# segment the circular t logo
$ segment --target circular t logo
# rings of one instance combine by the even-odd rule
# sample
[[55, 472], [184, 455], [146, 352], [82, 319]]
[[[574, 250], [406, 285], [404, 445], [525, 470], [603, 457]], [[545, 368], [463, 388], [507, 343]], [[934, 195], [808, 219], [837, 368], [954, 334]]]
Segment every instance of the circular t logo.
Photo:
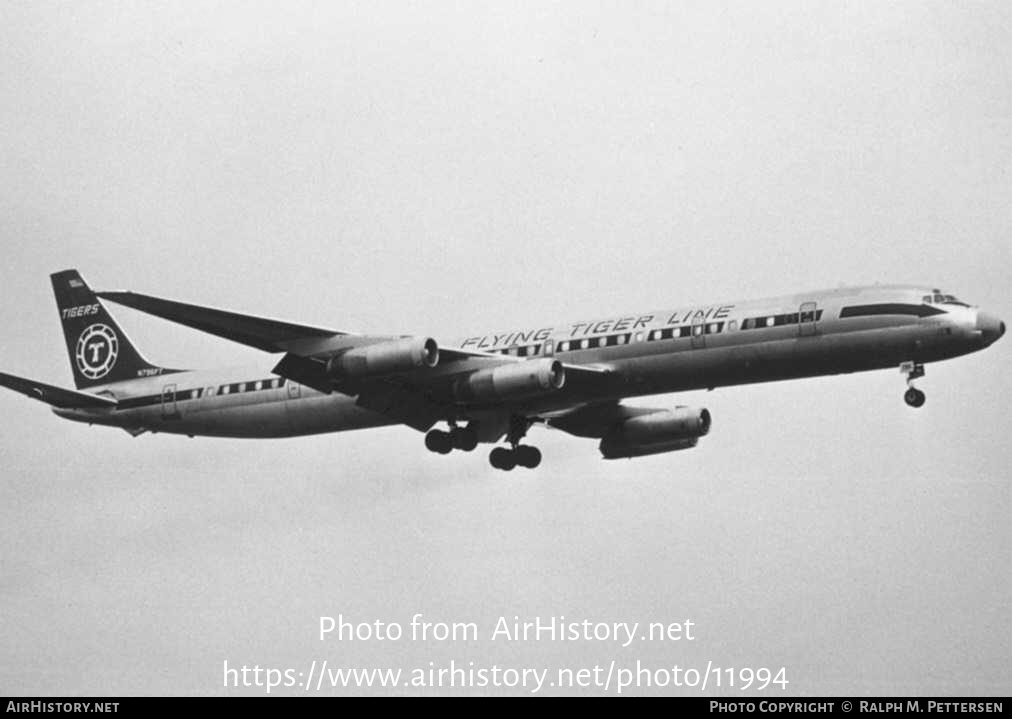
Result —
[[118, 339], [116, 333], [109, 327], [103, 324], [93, 324], [85, 329], [81, 334], [77, 342], [75, 355], [78, 369], [87, 378], [93, 380], [101, 378], [109, 372], [115, 363], [118, 352]]

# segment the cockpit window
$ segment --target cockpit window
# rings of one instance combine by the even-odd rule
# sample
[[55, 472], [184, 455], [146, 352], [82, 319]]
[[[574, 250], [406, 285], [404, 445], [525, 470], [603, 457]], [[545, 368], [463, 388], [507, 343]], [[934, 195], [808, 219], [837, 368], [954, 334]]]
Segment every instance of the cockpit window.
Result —
[[969, 307], [969, 305], [957, 299], [954, 295], [942, 293], [936, 289], [933, 294], [923, 296], [923, 302], [927, 304], [951, 304], [965, 307]]

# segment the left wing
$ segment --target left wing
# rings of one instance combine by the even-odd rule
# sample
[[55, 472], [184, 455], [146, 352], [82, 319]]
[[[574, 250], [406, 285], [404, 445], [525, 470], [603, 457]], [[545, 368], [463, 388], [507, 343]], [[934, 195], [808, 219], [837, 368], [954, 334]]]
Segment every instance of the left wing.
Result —
[[[170, 300], [128, 291], [95, 292], [101, 298], [196, 329], [269, 352], [286, 352], [301, 358], [321, 358], [338, 351], [396, 338], [397, 337], [360, 335], [309, 325], [305, 325]], [[472, 359], [485, 359], [504, 364], [526, 360], [519, 357], [487, 352], [440, 346], [439, 353], [442, 358], [457, 361]], [[612, 370], [602, 366], [564, 364], [567, 371], [591, 375], [609, 374]]]
[[[445, 414], [445, 405], [454, 403], [445, 392], [455, 377], [488, 368], [528, 361], [521, 357], [441, 346], [431, 353], [434, 359], [395, 369], [380, 376], [344, 377], [336, 380], [328, 368], [329, 362], [347, 357], [355, 362], [368, 360], [358, 357], [371, 347], [387, 343], [414, 343], [419, 347], [437, 347], [432, 340], [392, 336], [358, 335], [325, 328], [248, 315], [130, 292], [108, 291], [95, 293], [100, 297], [196, 329], [272, 353], [286, 353], [274, 369], [274, 373], [326, 393], [336, 391], [359, 398], [358, 403], [418, 428], [427, 422], [430, 427], [436, 420], [428, 417]], [[566, 373], [583, 381], [598, 382], [614, 372], [610, 367], [561, 363]], [[397, 407], [412, 407], [409, 418], [399, 416]], [[415, 422], [412, 417], [423, 417]]]
[[230, 311], [169, 300], [132, 292], [110, 291], [94, 293], [101, 298], [205, 332], [270, 352], [288, 351], [294, 344], [331, 339], [348, 334], [334, 330], [307, 325], [296, 324], [274, 319], [246, 315]]

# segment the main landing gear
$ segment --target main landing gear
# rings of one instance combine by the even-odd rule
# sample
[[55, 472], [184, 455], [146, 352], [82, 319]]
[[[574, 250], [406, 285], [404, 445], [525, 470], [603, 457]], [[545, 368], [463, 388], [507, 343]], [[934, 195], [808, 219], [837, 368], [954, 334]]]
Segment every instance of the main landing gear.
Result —
[[497, 447], [492, 450], [489, 456], [489, 461], [492, 467], [505, 471], [509, 471], [518, 466], [531, 469], [536, 468], [542, 460], [542, 454], [536, 447], [525, 445], [519, 445], [511, 449], [503, 447]]
[[492, 450], [489, 456], [489, 461], [492, 467], [505, 471], [509, 471], [518, 466], [530, 469], [536, 468], [541, 463], [542, 454], [536, 447], [519, 444], [533, 422], [525, 418], [515, 417], [511, 420], [511, 426], [506, 438], [512, 448], [497, 447]]
[[925, 375], [924, 365], [912, 362], [906, 362], [900, 365], [900, 371], [905, 374], [908, 387], [904, 395], [905, 402], [910, 406], [916, 408], [923, 406], [926, 400], [925, 393], [913, 386], [912, 382], [917, 379]]
[[440, 454], [447, 454], [455, 449], [467, 452], [473, 451], [477, 447], [478, 437], [476, 429], [470, 426], [461, 428], [452, 423], [449, 432], [436, 429], [430, 430], [425, 437], [425, 445], [428, 450]]
[[[519, 444], [533, 422], [523, 417], [513, 417], [510, 422], [510, 428], [506, 436], [509, 447], [495, 447], [488, 456], [491, 467], [509, 472], [517, 466], [532, 469], [541, 464], [542, 454], [536, 447]], [[473, 422], [466, 427], [460, 427], [451, 421], [449, 432], [433, 428], [425, 436], [425, 446], [432, 452], [445, 455], [456, 449], [467, 452], [473, 451], [478, 445], [478, 432]]]

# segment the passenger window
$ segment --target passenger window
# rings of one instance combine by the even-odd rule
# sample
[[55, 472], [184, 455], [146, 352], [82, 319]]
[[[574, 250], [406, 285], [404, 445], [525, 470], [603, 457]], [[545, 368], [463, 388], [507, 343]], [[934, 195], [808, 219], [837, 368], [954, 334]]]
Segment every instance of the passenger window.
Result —
[[728, 331], [732, 332], [736, 330], [736, 320], [730, 320], [728, 323]]

